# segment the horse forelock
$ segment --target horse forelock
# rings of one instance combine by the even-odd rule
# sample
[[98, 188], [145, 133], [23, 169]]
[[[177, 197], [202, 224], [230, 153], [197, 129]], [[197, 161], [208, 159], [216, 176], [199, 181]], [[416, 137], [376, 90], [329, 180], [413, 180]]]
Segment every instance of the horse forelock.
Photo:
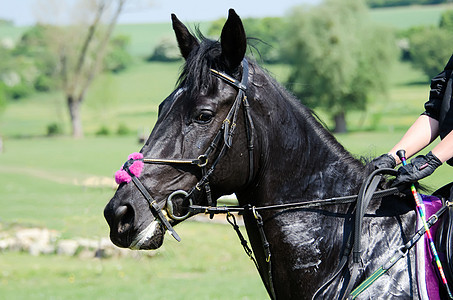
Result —
[[193, 49], [186, 61], [178, 80], [177, 85], [184, 88], [189, 97], [193, 98], [201, 94], [209, 94], [213, 92], [217, 86], [216, 81], [210, 70], [212, 69], [226, 73], [234, 77], [239, 78], [240, 75], [238, 70], [228, 70], [227, 64], [222, 57], [222, 51], [220, 42], [208, 39], [202, 36], [201, 35], [199, 46]]

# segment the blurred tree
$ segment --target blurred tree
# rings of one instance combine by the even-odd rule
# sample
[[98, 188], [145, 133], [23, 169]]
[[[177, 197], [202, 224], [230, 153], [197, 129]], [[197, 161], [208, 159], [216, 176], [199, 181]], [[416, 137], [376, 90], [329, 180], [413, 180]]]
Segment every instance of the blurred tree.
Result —
[[[43, 24], [39, 24], [30, 27], [23, 33], [16, 45], [0, 44], [0, 82], [4, 82], [6, 98], [16, 100], [24, 97], [36, 91], [48, 91], [59, 87], [60, 71], [60, 50], [62, 46], [66, 41], [63, 37], [58, 37], [58, 34], [71, 30], [68, 27], [63, 30], [55, 25]], [[100, 68], [105, 71], [116, 72], [123, 70], [131, 63], [132, 59], [127, 50], [130, 40], [128, 36], [121, 35], [112, 38], [107, 46], [105, 57]], [[77, 45], [68, 41], [67, 47], [76, 47]]]
[[162, 61], [166, 62], [171, 61], [176, 61], [181, 59], [181, 56], [176, 39], [173, 37], [163, 37], [153, 51], [152, 55], [147, 58], [147, 61]]
[[346, 112], [351, 109], [365, 110], [368, 99], [372, 92], [385, 92], [387, 74], [390, 65], [397, 57], [397, 48], [393, 33], [368, 22], [369, 18], [365, 4], [360, 0], [327, 0], [320, 5], [310, 8], [301, 7], [294, 9], [288, 18], [288, 29], [283, 54], [292, 67], [289, 78], [288, 86], [295, 94], [301, 98], [303, 103], [312, 108], [320, 107], [326, 109], [335, 122], [335, 132], [347, 132]]
[[435, 27], [423, 27], [412, 30], [409, 36], [409, 40], [410, 46], [409, 51], [410, 57], [414, 65], [420, 69], [426, 74], [428, 78], [431, 78], [438, 74], [443, 68], [451, 55], [453, 50], [452, 43], [453, 45], [453, 39], [452, 32], [446, 29]]
[[440, 28], [450, 31], [451, 34], [453, 31], [453, 9], [449, 9], [451, 10], [447, 10], [442, 13], [441, 18], [439, 25]]
[[[281, 45], [283, 38], [282, 32], [284, 31], [284, 21], [282, 18], [272, 17], [267, 17], [265, 18], [246, 18], [242, 20], [245, 28], [248, 39], [248, 43], [250, 46], [248, 55], [253, 54], [254, 50], [257, 52], [259, 58], [265, 62], [270, 63], [276, 63], [281, 61], [280, 52], [281, 54]], [[220, 34], [225, 22], [224, 17], [213, 22], [208, 30], [208, 35], [218, 37]]]
[[284, 29], [284, 22], [282, 18], [272, 17], [267, 17], [261, 19], [249, 18], [244, 20], [244, 25], [246, 29], [247, 35], [249, 38], [248, 42], [252, 47], [251, 51], [253, 52], [253, 47], [258, 52], [258, 56], [265, 62], [270, 63], [276, 63], [280, 61], [280, 48], [283, 37], [282, 33]]
[[48, 31], [53, 29], [51, 25], [38, 24], [38, 25], [31, 27], [25, 32], [12, 52], [13, 56], [19, 61], [25, 57], [34, 66], [34, 72], [20, 67], [20, 63], [16, 61], [13, 68], [17, 71], [28, 74], [28, 80], [26, 80], [30, 88], [34, 88], [39, 91], [47, 91], [55, 87], [53, 77], [55, 77], [58, 64], [57, 56], [50, 50], [50, 46], [47, 40]]
[[[83, 136], [83, 131], [81, 117], [81, 105], [85, 98], [86, 93], [93, 80], [97, 74], [102, 68], [110, 39], [118, 18], [127, 0], [118, 0], [114, 1], [106, 0], [81, 0], [73, 5], [71, 13], [83, 16], [83, 20], [77, 24], [63, 27], [52, 26], [52, 30], [47, 30], [47, 39], [53, 48], [52, 51], [58, 59], [59, 69], [59, 76], [61, 80], [61, 85], [65, 95], [69, 112], [72, 128], [72, 137], [79, 138]], [[54, 9], [51, 2], [50, 9]]]
[[112, 38], [109, 44], [106, 55], [104, 59], [103, 66], [103, 70], [116, 73], [126, 69], [132, 62], [132, 58], [127, 49], [130, 43], [130, 37], [125, 35], [119, 35]]
[[[0, 115], [4, 110], [6, 106], [6, 99], [5, 86], [0, 80]], [[3, 151], [3, 139], [0, 131], [0, 155]]]
[[0, 114], [2, 113], [6, 106], [6, 91], [5, 86], [1, 81], [0, 84]]

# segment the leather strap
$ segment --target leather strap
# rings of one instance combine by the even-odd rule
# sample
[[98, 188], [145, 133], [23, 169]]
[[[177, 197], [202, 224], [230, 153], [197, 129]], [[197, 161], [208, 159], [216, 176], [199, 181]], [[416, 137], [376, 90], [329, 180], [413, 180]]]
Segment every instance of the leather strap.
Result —
[[170, 235], [171, 235], [179, 242], [182, 240], [170, 224], [169, 222], [163, 214], [162, 211], [155, 201], [151, 196], [147, 190], [140, 181], [137, 177], [130, 172], [128, 168], [126, 170], [131, 176], [133, 182], [142, 194], [147, 201], [150, 207], [152, 213], [155, 218], [166, 228]]

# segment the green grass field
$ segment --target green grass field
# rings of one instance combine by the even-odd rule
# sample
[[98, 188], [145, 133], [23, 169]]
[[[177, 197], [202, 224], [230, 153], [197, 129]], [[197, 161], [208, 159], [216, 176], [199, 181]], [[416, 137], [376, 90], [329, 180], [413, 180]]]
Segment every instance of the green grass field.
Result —
[[[0, 156], [0, 234], [17, 226], [44, 227], [55, 230], [64, 238], [82, 237], [96, 239], [108, 236], [108, 227], [103, 217], [103, 208], [115, 192], [112, 188], [88, 186], [84, 183], [86, 178], [111, 178], [130, 153], [140, 149], [136, 133], [151, 130], [156, 120], [158, 104], [174, 89], [181, 63], [145, 63], [138, 59], [127, 72], [113, 75], [105, 74], [97, 78], [89, 91], [83, 107], [83, 121], [86, 137], [80, 140], [70, 139], [68, 117], [63, 96], [59, 92], [36, 94], [22, 100], [9, 103], [6, 110], [0, 117], [0, 132], [4, 141], [4, 152]], [[9, 252], [0, 253], [0, 299], [121, 299], [128, 298], [151, 299], [266, 299], [267, 295], [252, 262], [245, 255], [237, 238], [229, 225], [186, 221], [176, 228], [183, 239], [180, 245], [167, 236], [165, 244], [151, 257], [142, 253], [136, 258], [85, 259], [52, 255], [32, 256], [25, 253]], [[397, 142], [407, 128], [420, 114], [429, 92], [429, 79], [406, 63], [398, 63], [389, 73], [391, 85], [388, 95], [376, 95], [366, 112], [348, 112], [350, 133], [336, 136], [353, 155], [373, 157], [385, 152]], [[147, 56], [153, 47], [163, 36], [172, 34], [170, 24], [148, 24], [144, 25], [119, 25], [116, 32], [131, 35], [131, 52], [137, 57]], [[420, 8], [414, 8], [372, 11], [374, 20], [405, 29], [414, 22], [435, 24], [444, 6], [428, 7], [420, 16]], [[451, 169], [445, 165], [422, 182], [435, 188], [451, 181]], [[47, 126], [53, 123], [61, 124], [66, 135], [46, 138]], [[283, 65], [267, 66], [279, 81], [285, 81], [288, 67]], [[0, 37], [10, 36], [16, 39], [24, 28], [0, 28]], [[114, 134], [120, 125], [126, 125], [131, 131], [130, 135], [120, 136]], [[112, 134], [98, 137], [95, 133], [102, 127], [107, 127]], [[319, 115], [329, 125], [333, 125], [320, 110]]]
[[2, 299], [157, 299], [266, 299], [266, 293], [252, 262], [247, 259], [233, 231], [225, 225], [217, 224], [200, 224], [189, 222], [180, 226], [178, 231], [183, 239], [179, 244], [169, 239], [161, 249], [152, 257], [141, 255], [135, 258], [85, 259], [52, 255], [35, 257], [22, 253], [2, 253], [0, 257], [0, 286]]
[[436, 26], [439, 25], [441, 14], [446, 10], [452, 9], [453, 5], [450, 3], [441, 5], [409, 6], [385, 8], [373, 9], [371, 11], [371, 17], [375, 22], [393, 27], [399, 29], [407, 29], [413, 26], [422, 26], [426, 25], [428, 26], [432, 25]]
[[[155, 47], [162, 39], [166, 38], [170, 39], [174, 38], [174, 33], [170, 22], [171, 18], [168, 16], [169, 23], [152, 23], [151, 19], [149, 24], [118, 24], [114, 34], [123, 34], [130, 37], [131, 44], [130, 42], [129, 52], [133, 55], [139, 57], [146, 57], [150, 55]], [[205, 22], [197, 23], [189, 22], [185, 25], [194, 30], [197, 26], [203, 32], [205, 32], [209, 26], [209, 22]]]
[[[228, 225], [187, 222], [178, 226], [178, 232], [184, 240], [179, 244], [167, 237], [166, 244], [152, 257], [143, 254], [137, 258], [84, 259], [51, 255], [34, 257], [24, 253], [6, 252], [0, 254], [0, 281], [1, 299], [118, 299], [129, 297], [144, 299], [186, 299], [190, 298], [213, 299], [264, 299], [266, 294], [252, 263], [245, 255], [235, 234]], [[6, 150], [0, 157], [0, 196], [0, 206], [0, 223], [6, 232], [18, 226], [50, 228], [57, 231], [62, 239], [81, 237], [96, 239], [108, 236], [108, 227], [102, 214], [105, 205], [115, 192], [112, 188], [83, 186], [83, 178], [99, 176], [112, 178], [114, 172], [121, 164], [128, 153], [139, 149], [135, 136], [125, 137], [88, 137], [79, 141], [68, 138], [14, 138], [5, 140]]]

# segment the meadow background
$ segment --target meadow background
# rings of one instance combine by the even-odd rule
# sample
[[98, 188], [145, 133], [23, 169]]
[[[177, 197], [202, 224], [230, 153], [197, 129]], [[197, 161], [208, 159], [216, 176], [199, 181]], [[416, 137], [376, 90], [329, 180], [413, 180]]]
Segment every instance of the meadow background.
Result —
[[[118, 24], [116, 31], [131, 36], [130, 51], [135, 58], [133, 65], [124, 72], [116, 74], [103, 74], [97, 78], [88, 93], [83, 109], [83, 122], [86, 135], [84, 139], [75, 140], [65, 135], [50, 138], [46, 136], [47, 125], [53, 122], [67, 124], [66, 133], [70, 130], [63, 94], [56, 92], [34, 94], [20, 101], [10, 102], [0, 118], [0, 132], [3, 137], [4, 151], [0, 155], [0, 232], [10, 232], [19, 227], [40, 227], [55, 230], [61, 239], [81, 237], [99, 239], [108, 236], [108, 227], [103, 217], [103, 208], [115, 192], [109, 186], [92, 186], [83, 183], [86, 178], [112, 178], [129, 153], [141, 149], [137, 135], [151, 130], [156, 120], [158, 104], [173, 90], [182, 62], [146, 62], [142, 59], [163, 36], [172, 36], [171, 23], [160, 24]], [[167, 236], [163, 247], [152, 256], [144, 254], [118, 258], [86, 258], [51, 255], [32, 256], [23, 252], [0, 252], [0, 299], [120, 299], [125, 298], [152, 299], [266, 299], [267, 295], [252, 262], [246, 257], [234, 232], [225, 224], [186, 221], [176, 227], [183, 241], [179, 244]], [[348, 116], [350, 133], [335, 136], [353, 155], [373, 157], [385, 152], [399, 140], [404, 132], [422, 111], [429, 92], [429, 79], [408, 63], [398, 62], [388, 73], [392, 83], [388, 95], [375, 99], [365, 112], [351, 112]], [[415, 25], [437, 24], [442, 11], [453, 6], [424, 6], [372, 10], [371, 15], [374, 20], [397, 28], [408, 28]], [[443, 165], [437, 172], [422, 182], [436, 188], [451, 181], [451, 170]], [[124, 136], [114, 135], [100, 136], [95, 134], [101, 127], [115, 133], [120, 124], [126, 124], [134, 133]], [[18, 38], [26, 28], [0, 25], [0, 37]], [[284, 65], [265, 66], [280, 82], [286, 79], [288, 67]], [[207, 28], [208, 23], [201, 23], [201, 29]]]

